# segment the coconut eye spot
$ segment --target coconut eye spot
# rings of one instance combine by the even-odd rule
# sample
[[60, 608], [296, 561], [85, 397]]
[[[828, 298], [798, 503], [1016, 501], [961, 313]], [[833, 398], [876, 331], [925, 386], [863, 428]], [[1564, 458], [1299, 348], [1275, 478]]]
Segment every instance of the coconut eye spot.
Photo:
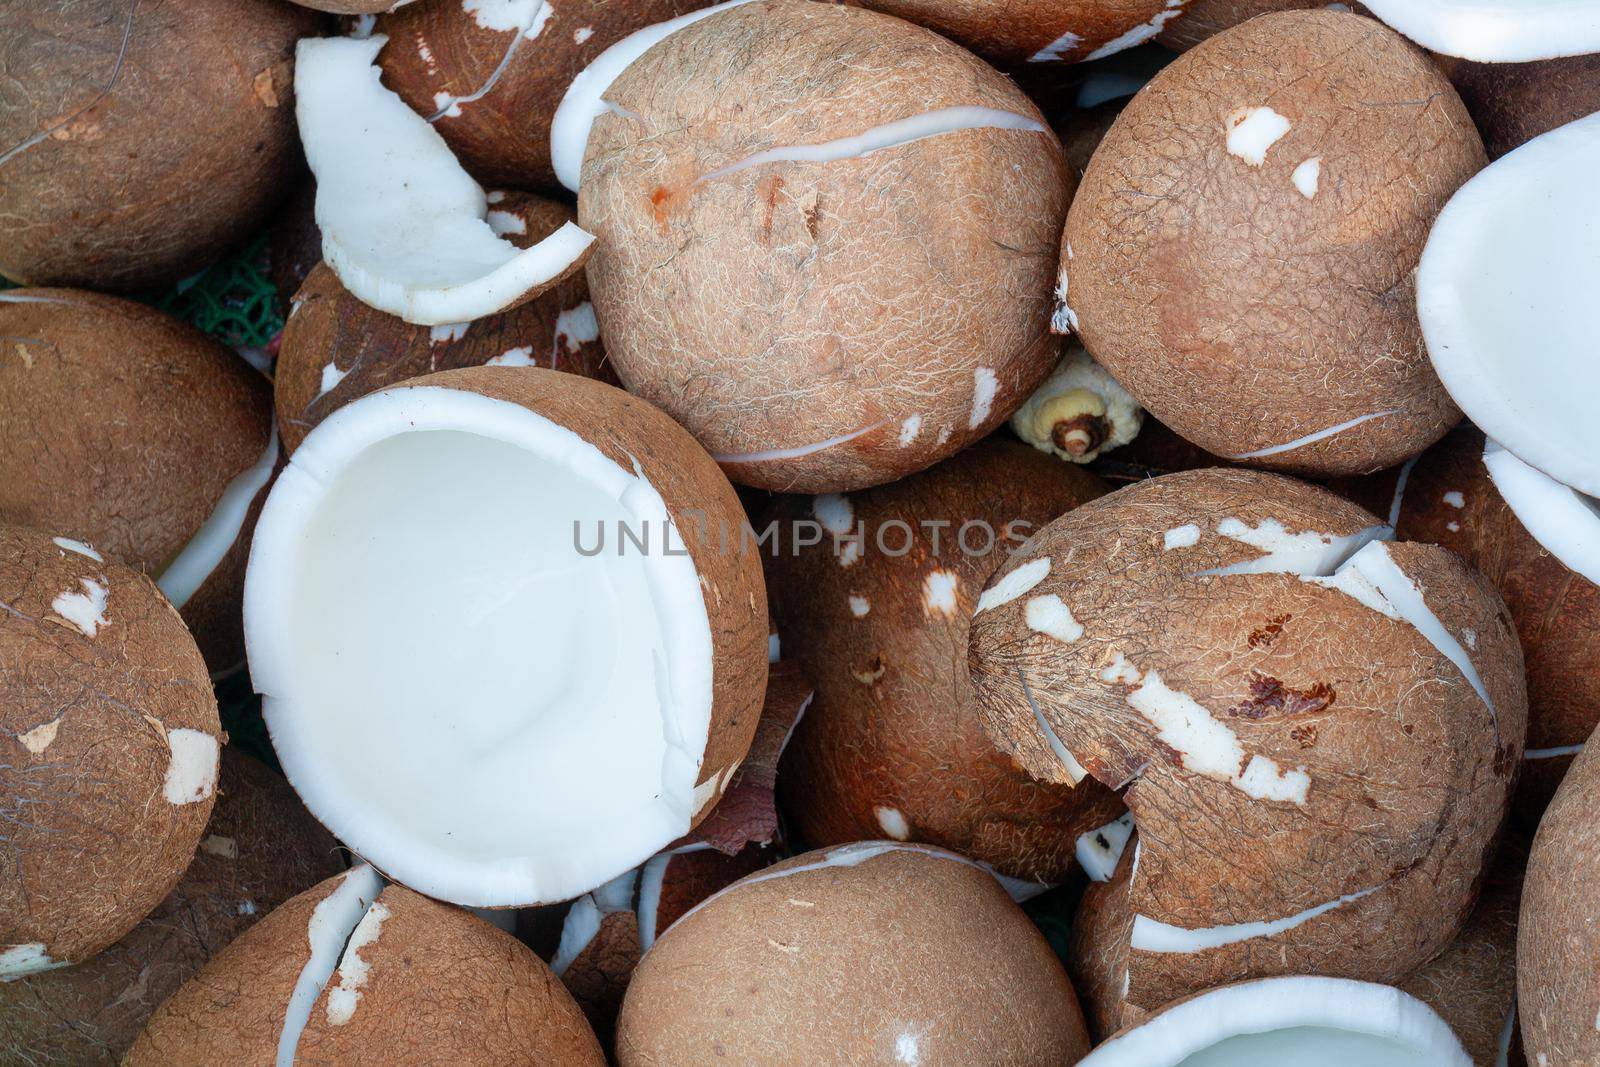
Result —
[[1290, 131], [1291, 122], [1268, 106], [1242, 108], [1232, 113], [1226, 124], [1226, 150], [1252, 166], [1259, 167], [1264, 163], [1267, 153], [1274, 144]]
[[213, 795], [216, 783], [219, 757], [219, 746], [216, 738], [205, 732], [184, 728], [166, 731], [170, 757], [162, 794], [171, 805], [180, 806], [201, 801]]
[[82, 577], [79, 590], [67, 590], [55, 597], [51, 606], [53, 611], [87, 637], [94, 638], [102, 627], [108, 625], [110, 620], [106, 613], [109, 591], [105, 582]]
[[1318, 191], [1322, 160], [1319, 155], [1306, 160], [1297, 166], [1291, 174], [1291, 181], [1299, 192], [1307, 199], [1314, 199]]

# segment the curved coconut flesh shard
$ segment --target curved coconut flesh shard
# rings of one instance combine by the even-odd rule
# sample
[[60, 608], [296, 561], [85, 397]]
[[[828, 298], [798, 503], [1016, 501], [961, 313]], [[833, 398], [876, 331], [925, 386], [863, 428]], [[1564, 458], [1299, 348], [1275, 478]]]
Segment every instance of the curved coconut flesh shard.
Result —
[[300, 1038], [323, 991], [341, 961], [353, 932], [363, 920], [383, 889], [383, 879], [371, 866], [363, 865], [348, 871], [332, 891], [315, 906], [308, 924], [307, 939], [311, 953], [300, 973], [286, 1005], [284, 1019], [277, 1046], [276, 1067], [293, 1067]]
[[1364, 0], [1371, 13], [1430, 51], [1486, 63], [1515, 63], [1600, 52], [1600, 2], [1593, 0], [1388, 0]]
[[156, 583], [172, 604], [181, 610], [221, 562], [238, 539], [255, 498], [270, 479], [279, 454], [279, 439], [274, 421], [266, 448], [256, 462], [229, 482], [210, 515], [156, 579]]
[[[577, 433], [519, 404], [454, 387], [419, 385], [374, 393], [336, 412], [303, 440], [262, 508], [246, 582], [245, 611], [250, 665], [277, 753], [302, 799], [324, 824], [392, 878], [429, 895], [468, 906], [517, 906], [571, 899], [631, 869], [691, 828], [697, 773], [707, 745], [712, 709], [712, 634], [696, 571], [660, 495], [637, 466], [625, 470]], [[628, 535], [648, 540], [647, 550], [620, 543]]]
[[380, 72], [373, 62], [387, 38], [304, 39], [297, 48], [296, 111], [307, 160], [317, 180], [315, 216], [322, 232], [324, 257], [350, 293], [374, 307], [421, 325], [463, 323], [504, 310], [537, 294], [581, 266], [594, 238], [571, 222], [525, 251], [496, 234], [488, 220], [485, 191], [466, 173], [435, 128], [380, 83]]
[[1559, 482], [1530, 466], [1492, 440], [1485, 446], [1484, 461], [1495, 487], [1529, 533], [1547, 550], [1567, 567], [1595, 584], [1600, 584], [1600, 501]]
[[1462, 186], [1437, 218], [1420, 261], [1417, 278], [1418, 311], [1430, 357], [1450, 396], [1486, 434], [1527, 464], [1591, 497], [1600, 495], [1600, 424], [1592, 409], [1600, 393], [1600, 369], [1590, 308], [1600, 285], [1600, 215], [1594, 208], [1594, 175], [1600, 172], [1600, 113], [1548, 132], [1506, 155]]
[[565, 187], [575, 193], [579, 190], [583, 160], [594, 121], [612, 106], [602, 96], [631, 64], [656, 44], [678, 30], [716, 13], [747, 3], [752, 0], [729, 0], [640, 30], [610, 46], [573, 79], [553, 118], [551, 130], [551, 158], [556, 175]]
[[1319, 977], [1282, 977], [1225, 986], [1175, 1004], [1145, 1022], [1106, 1041], [1080, 1063], [1079, 1067], [1280, 1067], [1291, 1062], [1299, 1067], [1346, 1067], [1353, 1062], [1368, 1067], [1469, 1067], [1472, 1061], [1446, 1023], [1422, 1001], [1391, 987], [1343, 979]]

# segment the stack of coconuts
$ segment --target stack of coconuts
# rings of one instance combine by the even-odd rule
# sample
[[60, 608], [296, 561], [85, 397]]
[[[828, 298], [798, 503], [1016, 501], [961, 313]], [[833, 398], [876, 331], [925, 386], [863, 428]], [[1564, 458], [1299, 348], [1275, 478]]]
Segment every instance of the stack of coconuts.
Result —
[[[1510, 6], [1488, 0], [730, 0], [9, 0], [0, 10], [0, 276], [0, 512], [0, 1064], [909, 1065], [1308, 1067], [1600, 1063], [1600, 756], [1583, 746], [1600, 717], [1600, 361], [1591, 319], [1600, 280], [1600, 0]], [[266, 371], [146, 302], [265, 231], [284, 322]], [[228, 722], [264, 722], [272, 744], [249, 756], [223, 730], [216, 690], [253, 693]]]

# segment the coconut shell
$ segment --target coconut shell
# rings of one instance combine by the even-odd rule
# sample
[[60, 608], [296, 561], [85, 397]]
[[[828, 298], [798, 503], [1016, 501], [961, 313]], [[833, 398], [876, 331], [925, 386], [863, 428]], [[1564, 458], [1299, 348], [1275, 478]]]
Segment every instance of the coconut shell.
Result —
[[[1436, 440], [1460, 418], [1431, 368], [1416, 317], [1412, 277], [1432, 221], [1453, 192], [1486, 163], [1481, 143], [1452, 87], [1420, 51], [1376, 21], [1345, 13], [1312, 11], [1265, 15], [1210, 39], [1166, 67], [1129, 103], [1094, 155], [1068, 217], [1057, 320], [1075, 327], [1091, 354], [1156, 417], [1202, 449], [1258, 465], [1322, 474], [1363, 473], [1401, 462]], [[1253, 124], [1234, 140], [1238, 122]]]
[[1165, 474], [1215, 467], [1235, 467], [1241, 465], [1213, 455], [1183, 439], [1169, 428], [1147, 414], [1140, 431], [1133, 441], [1098, 459], [1090, 468], [1100, 477], [1116, 485], [1139, 481]]
[[1600, 746], [1586, 747], [1573, 764], [1541, 821], [1530, 858], [1520, 913], [1520, 929], [1517, 947], [1518, 1011], [1527, 1061], [1552, 1065], [1600, 1062], [1600, 1031], [1595, 1028], [1595, 1008], [1600, 1002], [1600, 972], [1593, 964], [1599, 949], [1594, 920], [1593, 887], [1600, 876], [1600, 824], [1593, 818], [1600, 801]]
[[283, 206], [276, 214], [267, 232], [268, 276], [276, 291], [278, 311], [287, 318], [295, 295], [312, 271], [322, 260], [322, 237], [315, 218], [315, 183], [305, 183]]
[[1119, 38], [1126, 47], [1154, 35], [1154, 29], [1172, 17], [1167, 0], [1047, 0], [1020, 4], [1012, 0], [860, 0], [861, 5], [929, 27], [1004, 67], [1033, 63], [1082, 61]]
[[[126, 300], [74, 290], [12, 290], [0, 300], [0, 448], [0, 521], [32, 525], [91, 543], [101, 551], [158, 576], [212, 514], [230, 482], [260, 461], [272, 434], [271, 385], [236, 353], [161, 312]], [[243, 660], [241, 597], [250, 536], [267, 488], [256, 493], [232, 547], [180, 610], [213, 672], [236, 668]]]
[[745, 879], [713, 897], [666, 932], [636, 970], [618, 1022], [617, 1057], [621, 1067], [695, 1065], [723, 1060], [739, 1064], [917, 1063], [925, 1067], [994, 1063], [1051, 1066], [1076, 1062], [1088, 1049], [1073, 990], [1043, 937], [990, 874], [958, 856], [922, 847], [879, 843], [806, 854]]
[[[379, 57], [384, 83], [423, 116], [438, 116], [433, 124], [466, 168], [481, 181], [552, 192], [560, 190], [550, 158], [551, 121], [573, 78], [611, 45], [638, 30], [710, 5], [706, 0], [566, 0], [562, 2], [494, 5], [451, 0], [409, 4], [377, 19], [374, 32], [388, 35], [390, 41]], [[532, 27], [518, 27], [517, 16], [525, 12], [533, 16]]]
[[0, 273], [18, 282], [126, 290], [168, 284], [200, 268], [252, 232], [280, 199], [300, 165], [293, 106], [293, 50], [298, 37], [316, 34], [321, 20], [311, 12], [273, 0], [84, 0], [66, 5], [48, 0], [8, 0], [0, 18]]
[[123, 565], [24, 526], [0, 526], [0, 806], [8, 859], [0, 869], [0, 976], [15, 977], [18, 958], [43, 957], [59, 964], [85, 960], [129, 933], [175, 886], [194, 855], [213, 806], [220, 724], [206, 666], [178, 615], [145, 576]]
[[[292, 452], [314, 426], [349, 401], [400, 381], [435, 371], [483, 365], [494, 359], [515, 366], [545, 366], [614, 383], [588, 299], [588, 286], [581, 272], [562, 280], [533, 299], [506, 312], [466, 324], [438, 327], [417, 326], [371, 307], [350, 294], [327, 265], [319, 262], [295, 295], [284, 330], [274, 377], [278, 427], [285, 449]], [[492, 206], [492, 217], [513, 244], [527, 248], [573, 218], [565, 206], [526, 194], [507, 193]]]
[[609, 354], [627, 388], [672, 413], [743, 484], [793, 491], [842, 491], [885, 482], [928, 466], [992, 431], [1050, 373], [1060, 349], [1047, 332], [1053, 233], [1071, 194], [1072, 179], [1054, 135], [1029, 129], [960, 128], [861, 156], [822, 163], [765, 162], [709, 178], [764, 151], [834, 142], [948, 107], [986, 107], [1042, 125], [1042, 117], [1016, 86], [972, 55], [921, 27], [859, 8], [785, 0], [759, 0], [682, 29], [641, 56], [613, 85], [606, 98], [635, 117], [604, 113], [593, 126], [580, 194], [579, 222], [599, 238], [587, 272]]
[[[778, 512], [787, 531], [844, 508], [849, 527], [866, 531], [860, 552], [824, 533], [819, 544], [771, 555], [766, 561], [771, 594], [785, 650], [816, 683], [817, 693], [786, 754], [779, 782], [786, 812], [802, 840], [817, 846], [888, 837], [938, 844], [991, 864], [1007, 875], [1045, 883], [1061, 882], [1072, 871], [1077, 836], [1116, 819], [1122, 806], [1113, 793], [1091, 780], [1081, 785], [1040, 783], [987, 739], [962, 656], [974, 606], [987, 576], [1036, 529], [1104, 491], [1104, 484], [1085, 471], [1012, 441], [994, 439], [901, 482], [843, 497], [785, 499]], [[902, 545], [901, 526], [911, 539], [907, 552], [891, 555]]]
[[1534, 827], [1574, 756], [1566, 750], [1582, 745], [1600, 720], [1600, 588], [1567, 569], [1534, 540], [1501, 497], [1482, 462], [1484, 435], [1469, 424], [1463, 424], [1421, 457], [1409, 472], [1400, 501], [1397, 530], [1404, 539], [1436, 543], [1456, 552], [1493, 582], [1506, 602], [1521, 639], [1528, 681], [1529, 717], [1526, 749], [1533, 756], [1524, 761], [1515, 807], [1519, 820]]
[[1222, 32], [1260, 15], [1284, 11], [1316, 9], [1329, 6], [1326, 0], [1187, 0], [1182, 9], [1182, 15], [1164, 26], [1155, 39], [1159, 44], [1177, 51], [1184, 51]]
[[[1249, 471], [1206, 470], [1151, 479], [1084, 505], [1044, 528], [990, 580], [991, 607], [975, 615], [968, 660], [989, 733], [1038, 777], [1059, 782], [1072, 773], [1056, 746], [1092, 776], [1122, 792], [1139, 834], [1110, 883], [1092, 888], [1078, 919], [1077, 943], [1093, 950], [1074, 962], [1099, 1033], [1109, 1034], [1175, 998], [1238, 979], [1310, 973], [1392, 983], [1441, 952], [1466, 920], [1507, 806], [1523, 744], [1527, 707], [1520, 648], [1506, 609], [1487, 580], [1438, 547], [1410, 542], [1381, 546], [1482, 681], [1493, 709], [1446, 653], [1405, 617], [1384, 614], [1350, 593], [1288, 573], [1207, 574], [1266, 555], [1224, 529], [1319, 533], [1323, 544], [1377, 527], [1375, 517], [1325, 491], [1285, 478]], [[1171, 949], [1127, 947], [1130, 913], [1174, 930]], [[1055, 602], [1083, 631], [1069, 640], [1034, 628], [1030, 614]], [[1257, 922], [1286, 924], [1263, 931], [1220, 929]], [[1212, 944], [1183, 943], [1191, 931], [1211, 931]]]
[[1584, 55], [1524, 63], [1478, 63], [1446, 56], [1434, 57], [1461, 96], [1483, 137], [1490, 159], [1496, 159], [1537, 136], [1600, 110], [1600, 53]]
[[1056, 129], [1062, 141], [1066, 157], [1075, 174], [1082, 175], [1099, 144], [1131, 98], [1123, 97], [1104, 101], [1089, 108], [1076, 109], [1063, 121], [1057, 124]]
[[[448, 1063], [469, 1067], [605, 1064], [597, 1043], [576, 1005], [542, 961], [513, 937], [465, 911], [390, 884], [374, 904], [387, 910], [375, 938], [358, 949], [367, 972], [352, 1014], [340, 1024], [329, 1003], [330, 992], [341, 984], [337, 971], [318, 998], [297, 1047], [296, 1063], [368, 1063], [380, 1048], [383, 1061], [399, 1065]], [[207, 1067], [221, 1063], [250, 1067], [272, 1066], [290, 993], [311, 954], [306, 932], [315, 907], [335, 889], [340, 879], [331, 879], [287, 902], [226, 948], [158, 1010], [124, 1062], [126, 1067]]]
[[[760, 562], [753, 552], [738, 549], [743, 515], [736, 494], [718, 467], [675, 422], [653, 406], [617, 388], [576, 375], [502, 367], [479, 367], [441, 372], [410, 380], [405, 385], [457, 388], [519, 405], [574, 431], [624, 470], [637, 470], [662, 497], [700, 578], [711, 633], [714, 662], [711, 720], [696, 795], [707, 798], [693, 819], [697, 825], [726, 791], [734, 771], [747, 754], [756, 731], [763, 703], [767, 666], [767, 602]], [[720, 541], [726, 531], [728, 549]]]
[[341, 871], [346, 865], [334, 839], [308, 814], [284, 779], [230, 745], [223, 748], [217, 801], [198, 852], [174, 891], [127, 936], [83, 965], [0, 985], [0, 1047], [34, 1067], [102, 1065], [115, 1067], [157, 1007], [235, 937], [288, 898]]

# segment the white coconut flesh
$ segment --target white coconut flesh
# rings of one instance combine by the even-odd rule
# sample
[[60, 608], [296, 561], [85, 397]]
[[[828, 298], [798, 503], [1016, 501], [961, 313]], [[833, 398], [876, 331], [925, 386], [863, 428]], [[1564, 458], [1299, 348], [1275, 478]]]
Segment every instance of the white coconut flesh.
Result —
[[1485, 445], [1484, 461], [1495, 487], [1529, 533], [1548, 551], [1570, 569], [1596, 584], [1600, 584], [1600, 499], [1585, 495], [1530, 466], [1492, 440]]
[[[695, 787], [711, 721], [712, 640], [697, 573], [659, 494], [639, 470], [625, 470], [575, 433], [520, 406], [457, 389], [419, 387], [379, 391], [340, 410], [309, 434], [273, 488], [257, 526], [245, 591], [246, 640], [252, 674], [282, 766], [312, 812], [352, 848], [396, 880], [431, 896], [474, 907], [522, 906], [571, 899], [633, 868], [690, 829], [696, 806]], [[649, 551], [619, 537], [619, 523]]]
[[1446, 1023], [1428, 1005], [1393, 987], [1342, 979], [1297, 976], [1261, 980], [1223, 987], [1183, 1002], [1099, 1046], [1078, 1067], [1351, 1067], [1468, 1067], [1472, 1061]]
[[1592, 310], [1600, 284], [1600, 213], [1594, 209], [1594, 176], [1600, 172], [1600, 113], [1545, 133], [1498, 160], [1459, 189], [1436, 220], [1420, 261], [1417, 278], [1418, 313], [1432, 363], [1453, 399], [1485, 433], [1525, 463], [1588, 496], [1600, 496], [1600, 422], [1592, 410], [1600, 391], [1600, 369]]
[[1363, 0], [1372, 14], [1431, 51], [1484, 63], [1525, 62], [1600, 51], [1600, 0]]
[[[276, 1052], [276, 1067], [294, 1067], [296, 1048], [320, 997], [337, 970], [366, 976], [358, 950], [375, 939], [387, 908], [373, 919], [384, 880], [371, 866], [362, 865], [347, 871], [333, 891], [316, 905], [307, 926], [307, 941], [311, 951], [286, 1004]], [[330, 1019], [349, 1020], [347, 1011], [357, 992], [347, 980], [331, 995], [327, 1009]], [[356, 934], [360, 931], [366, 935], [359, 943]]]
[[305, 39], [297, 45], [296, 112], [305, 155], [317, 181], [315, 215], [322, 233], [324, 258], [353, 296], [372, 306], [422, 326], [463, 323], [506, 309], [560, 279], [590, 247], [594, 237], [570, 222], [526, 251], [502, 238], [489, 223], [487, 195], [462, 167], [434, 127], [382, 84], [375, 61], [386, 37]]
[[1093, 881], [1106, 882], [1111, 879], [1135, 827], [1132, 812], [1127, 812], [1107, 825], [1080, 835], [1076, 843], [1076, 858], [1086, 875]]
[[156, 584], [175, 607], [181, 609], [222, 561], [237, 541], [243, 529], [251, 504], [270, 479], [279, 454], [278, 434], [274, 424], [267, 446], [255, 463], [230, 481], [207, 519], [157, 577]]

